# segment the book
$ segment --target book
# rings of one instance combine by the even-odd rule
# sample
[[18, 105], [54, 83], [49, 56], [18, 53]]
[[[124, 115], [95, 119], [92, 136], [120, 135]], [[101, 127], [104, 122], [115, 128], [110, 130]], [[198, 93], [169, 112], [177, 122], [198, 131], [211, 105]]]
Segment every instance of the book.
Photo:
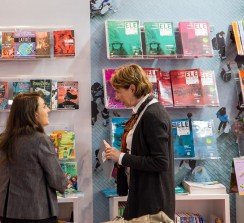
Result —
[[58, 104], [58, 109], [79, 109], [79, 96], [78, 81], [58, 81], [57, 86], [58, 92], [57, 90]]
[[[240, 86], [242, 97], [243, 99], [244, 97], [244, 70], [241, 70], [240, 68], [239, 73]], [[241, 106], [243, 106], [242, 104]]]
[[200, 70], [198, 69], [189, 69], [187, 70], [171, 70], [170, 73], [173, 97], [174, 105], [176, 107], [184, 107], [188, 106], [195, 107], [201, 107], [204, 105], [203, 98], [203, 94], [201, 84], [200, 74]]
[[158, 98], [159, 102], [160, 102], [166, 107], [173, 107], [173, 100], [171, 84], [170, 76], [168, 72], [161, 71], [157, 73], [157, 77], [158, 93]]
[[75, 41], [74, 30], [59, 30], [57, 31], [53, 31], [54, 45], [54, 57], [62, 57], [71, 56], [75, 56]]
[[109, 198], [110, 197], [116, 197], [120, 195], [117, 194], [117, 190], [114, 188], [106, 188], [102, 190], [102, 194], [103, 193], [105, 197]]
[[210, 36], [210, 31], [208, 22], [204, 21], [194, 22], [186, 21], [188, 22], [179, 22], [179, 30], [181, 38], [183, 52], [183, 56], [186, 57], [212, 57], [213, 53]]
[[14, 39], [14, 32], [2, 32], [2, 58], [5, 59], [13, 59], [14, 57], [14, 44], [15, 46]]
[[191, 194], [226, 194], [226, 188], [223, 184], [213, 181], [214, 182], [197, 183], [198, 182], [185, 181], [184, 179], [183, 184], [184, 188]]
[[115, 149], [121, 150], [121, 139], [124, 132], [125, 125], [129, 118], [123, 117], [112, 117], [111, 120], [111, 143], [112, 147], [117, 148]]
[[26, 93], [30, 92], [31, 83], [28, 81], [16, 81], [18, 82], [14, 82], [12, 83], [13, 91], [13, 98], [17, 96], [18, 94], [22, 93]]
[[58, 92], [57, 85], [58, 81], [54, 80], [52, 80], [52, 84], [51, 97], [51, 110], [57, 110], [58, 106]]
[[215, 78], [215, 74], [213, 70], [208, 70], [210, 71], [201, 71], [200, 73], [202, 89], [203, 97], [203, 104], [206, 106], [212, 106], [216, 107], [220, 106], [218, 92]]
[[214, 124], [213, 120], [210, 120], [206, 121], [192, 121], [192, 125], [193, 133], [194, 144], [195, 156], [199, 158], [215, 158], [219, 157], [219, 154], [217, 148], [217, 141], [216, 137], [214, 133]]
[[190, 125], [190, 120], [186, 118], [181, 118], [183, 119], [174, 119], [171, 121], [172, 127], [172, 138], [174, 150], [174, 154], [175, 158], [184, 158], [195, 157], [192, 129]]
[[46, 104], [50, 109], [51, 107], [51, 94], [52, 80], [50, 79], [35, 79], [31, 80], [30, 79], [31, 87], [31, 91], [34, 92], [38, 92], [44, 100]]
[[244, 158], [242, 157], [243, 158], [239, 157], [241, 158], [236, 158], [232, 159], [234, 160], [234, 165], [236, 178], [238, 189], [239, 195], [244, 195]]
[[0, 110], [3, 110], [8, 108], [8, 104], [9, 90], [8, 82], [6, 81], [0, 81]]
[[138, 57], [142, 57], [142, 45], [140, 28], [140, 24], [138, 20], [130, 20], [126, 21], [122, 20], [118, 21], [107, 20], [105, 23], [106, 40], [107, 48], [107, 57], [108, 59], [113, 58], [125, 58]]
[[36, 52], [35, 53], [36, 47], [36, 37], [35, 32], [29, 31], [21, 31], [19, 32], [15, 32], [14, 37], [14, 57], [19, 59], [28, 58], [35, 58]]
[[103, 69], [103, 76], [104, 94], [104, 99], [105, 107], [108, 109], [124, 109], [126, 108], [123, 103], [122, 103], [118, 100], [115, 97], [115, 91], [110, 82], [110, 80], [115, 70], [116, 69], [107, 68], [109, 69]]
[[171, 22], [145, 22], [144, 25], [145, 33], [146, 51], [146, 55], [149, 56], [158, 56], [156, 57], [165, 56], [172, 56], [176, 54], [176, 44], [174, 32], [173, 23]]
[[50, 56], [50, 32], [37, 32], [35, 33], [36, 35], [36, 57], [39, 58], [49, 58]]
[[0, 30], [0, 58], [2, 58], [2, 32]]
[[232, 21], [232, 27], [234, 35], [235, 41], [236, 46], [238, 55], [244, 55], [243, 45], [242, 45], [240, 33], [238, 25], [238, 22], [236, 21]]

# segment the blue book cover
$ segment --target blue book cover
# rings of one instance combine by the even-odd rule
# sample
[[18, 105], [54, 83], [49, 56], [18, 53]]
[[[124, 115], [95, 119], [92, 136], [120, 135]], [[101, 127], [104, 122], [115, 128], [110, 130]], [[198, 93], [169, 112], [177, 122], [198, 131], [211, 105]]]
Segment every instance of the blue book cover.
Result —
[[121, 149], [121, 140], [124, 130], [125, 125], [129, 118], [123, 117], [113, 117], [111, 120], [111, 137], [112, 147], [113, 147], [119, 150]]
[[175, 158], [186, 158], [195, 157], [192, 129], [190, 125], [190, 121], [188, 118], [184, 118], [182, 119], [176, 119], [172, 120], [172, 132], [173, 140], [174, 152]]
[[214, 133], [214, 124], [213, 120], [210, 120], [206, 121], [192, 121], [193, 134], [194, 142], [195, 153], [196, 157], [201, 158], [215, 158], [219, 157], [219, 156], [217, 148], [217, 142], [216, 137]]
[[26, 81], [16, 81], [18, 82], [14, 82], [12, 83], [13, 91], [13, 98], [19, 94], [22, 93], [26, 93], [30, 92], [30, 88], [31, 86], [30, 82]]

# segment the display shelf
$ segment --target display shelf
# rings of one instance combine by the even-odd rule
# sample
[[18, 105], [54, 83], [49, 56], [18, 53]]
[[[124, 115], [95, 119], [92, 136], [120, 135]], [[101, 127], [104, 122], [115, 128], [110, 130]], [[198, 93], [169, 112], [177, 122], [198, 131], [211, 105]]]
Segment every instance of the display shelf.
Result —
[[[176, 212], [191, 212], [198, 213], [204, 216], [207, 223], [210, 219], [210, 215], [215, 215], [221, 218], [222, 218], [225, 223], [230, 223], [230, 216], [229, 195], [227, 194], [201, 194], [190, 194], [186, 195], [176, 195]], [[109, 198], [109, 208], [110, 220], [114, 219], [118, 215], [118, 211], [119, 203], [127, 201], [127, 196], [122, 196], [120, 197], [113, 197]]]
[[72, 204], [73, 214], [74, 223], [78, 223], [82, 222], [81, 211], [81, 204], [84, 198], [84, 194], [79, 194], [79, 195], [72, 197], [62, 198], [64, 197], [58, 197], [58, 204], [60, 205], [70, 203]]

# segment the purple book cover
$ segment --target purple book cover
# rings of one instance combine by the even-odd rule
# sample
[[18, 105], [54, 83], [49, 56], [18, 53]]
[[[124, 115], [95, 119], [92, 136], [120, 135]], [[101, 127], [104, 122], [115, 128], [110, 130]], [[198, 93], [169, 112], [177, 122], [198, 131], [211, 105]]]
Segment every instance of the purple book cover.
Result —
[[104, 69], [103, 72], [103, 77], [104, 89], [104, 93], [105, 107], [109, 109], [125, 109], [126, 107], [119, 101], [115, 99], [115, 91], [110, 83], [110, 80], [115, 69]]

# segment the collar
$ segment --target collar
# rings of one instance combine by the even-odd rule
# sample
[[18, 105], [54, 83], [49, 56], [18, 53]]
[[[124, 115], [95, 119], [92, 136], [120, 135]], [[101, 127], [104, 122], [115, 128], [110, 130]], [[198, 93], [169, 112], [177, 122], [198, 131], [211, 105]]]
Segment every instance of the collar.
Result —
[[132, 107], [132, 112], [133, 114], [137, 113], [138, 110], [141, 104], [148, 98], [150, 94], [148, 94], [142, 98], [137, 104], [136, 106]]

